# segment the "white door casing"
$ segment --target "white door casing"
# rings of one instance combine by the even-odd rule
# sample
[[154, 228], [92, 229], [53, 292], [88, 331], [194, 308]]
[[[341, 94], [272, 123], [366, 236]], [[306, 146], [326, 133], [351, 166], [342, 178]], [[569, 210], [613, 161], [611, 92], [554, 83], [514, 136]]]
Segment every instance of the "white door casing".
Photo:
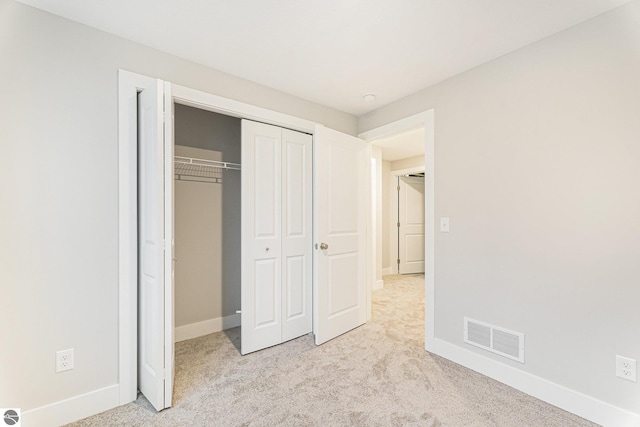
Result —
[[399, 274], [425, 273], [425, 215], [424, 194], [425, 190], [424, 181], [424, 177], [408, 177], [402, 176], [398, 178], [399, 195], [398, 218], [399, 227], [398, 231], [399, 235], [398, 242]]
[[156, 79], [156, 85], [143, 90], [138, 97], [138, 212], [139, 219], [138, 240], [139, 271], [138, 276], [138, 387], [153, 406], [158, 410], [165, 409], [165, 271], [164, 234], [165, 220], [164, 197], [165, 189], [164, 173], [163, 82]]
[[366, 262], [365, 258], [367, 205], [366, 193], [369, 189], [366, 177], [366, 149], [365, 142], [359, 139], [318, 125], [315, 132], [314, 151], [316, 186], [316, 202], [317, 224], [316, 248], [317, 283], [314, 300], [315, 332], [316, 344], [321, 344], [365, 323], [366, 319]]

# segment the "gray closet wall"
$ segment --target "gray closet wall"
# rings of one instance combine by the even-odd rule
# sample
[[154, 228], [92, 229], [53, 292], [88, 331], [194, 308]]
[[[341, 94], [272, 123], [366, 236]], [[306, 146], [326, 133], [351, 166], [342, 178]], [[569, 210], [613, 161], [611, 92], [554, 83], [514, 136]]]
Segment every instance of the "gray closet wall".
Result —
[[[175, 255], [177, 259], [175, 267], [175, 326], [179, 327], [195, 323], [232, 315], [240, 308], [240, 208], [240, 171], [223, 171], [222, 184], [175, 180]], [[241, 123], [239, 119], [203, 110], [176, 104], [174, 120], [175, 126], [175, 154], [184, 156], [239, 163], [241, 159]]]

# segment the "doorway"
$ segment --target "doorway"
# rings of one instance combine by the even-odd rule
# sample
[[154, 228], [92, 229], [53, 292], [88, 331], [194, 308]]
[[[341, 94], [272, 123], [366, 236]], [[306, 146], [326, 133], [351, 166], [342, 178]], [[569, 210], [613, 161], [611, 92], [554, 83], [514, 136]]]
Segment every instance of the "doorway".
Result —
[[[172, 285], [174, 269], [173, 212], [173, 104], [180, 104], [303, 132], [313, 135], [314, 194], [305, 196], [306, 201], [313, 204], [313, 224], [308, 224], [306, 231], [313, 234], [313, 329], [318, 345], [366, 322], [366, 279], [369, 261], [365, 254], [366, 224], [360, 219], [366, 216], [366, 143], [360, 139], [334, 131], [312, 122], [121, 70], [119, 77], [119, 273], [119, 372], [120, 404], [136, 400], [139, 350], [137, 342], [142, 341], [148, 351], [141, 358], [149, 367], [158, 409], [171, 406], [173, 367], [174, 290]], [[153, 188], [156, 195], [147, 211], [151, 217], [138, 222], [139, 189]], [[145, 271], [145, 264], [152, 268], [153, 299], [146, 298], [150, 291], [138, 298], [138, 271]], [[154, 226], [153, 245], [138, 258], [138, 229], [147, 229], [150, 223]], [[155, 176], [141, 175], [142, 186], [138, 187], [138, 170], [147, 166], [146, 162], [154, 165]], [[137, 147], [140, 138], [145, 139], [150, 154], [139, 155]], [[139, 97], [149, 100], [144, 117], [138, 114]], [[139, 328], [138, 315], [142, 311], [147, 325]], [[257, 308], [250, 305], [242, 308], [242, 314]], [[152, 333], [144, 341], [138, 333]], [[247, 192], [249, 196], [255, 197], [258, 192]], [[155, 191], [164, 185], [164, 192]], [[144, 305], [153, 302], [151, 309]]]
[[371, 141], [372, 156], [381, 166], [373, 180], [379, 181], [379, 197], [375, 198], [375, 209], [379, 219], [375, 225], [376, 231], [376, 245], [378, 249], [376, 260], [378, 267], [376, 271], [378, 281], [385, 275], [424, 272], [424, 213], [425, 131], [424, 125]]
[[[425, 350], [430, 351], [435, 351], [435, 327], [434, 323], [435, 315], [435, 276], [434, 272], [435, 258], [435, 189], [434, 184], [435, 180], [434, 145], [435, 134], [434, 123], [434, 109], [430, 109], [423, 112], [395, 121], [360, 134], [359, 136], [369, 142], [378, 141], [420, 128], [424, 131], [422, 142], [423, 163], [422, 168], [410, 169], [416, 165], [403, 165], [409, 168], [405, 173], [424, 172], [425, 177], [424, 186], [424, 202], [425, 234], [424, 243], [425, 265], [424, 285], [425, 299]], [[374, 239], [373, 245], [381, 245], [381, 236], [384, 228], [380, 221], [373, 220], [377, 217], [373, 212], [370, 216], [369, 226], [379, 238]], [[376, 270], [377, 266], [382, 265], [382, 256], [375, 258], [375, 264], [372, 268], [373, 277], [381, 278], [382, 268], [379, 274]], [[380, 149], [372, 145], [371, 155], [380, 159], [377, 163], [382, 163]], [[379, 186], [380, 190], [384, 184], [381, 177]], [[387, 269], [385, 273], [394, 271]], [[394, 263], [390, 262], [388, 268]], [[397, 187], [397, 183], [391, 185]], [[387, 227], [393, 225], [387, 223]], [[377, 253], [382, 252], [374, 249]]]

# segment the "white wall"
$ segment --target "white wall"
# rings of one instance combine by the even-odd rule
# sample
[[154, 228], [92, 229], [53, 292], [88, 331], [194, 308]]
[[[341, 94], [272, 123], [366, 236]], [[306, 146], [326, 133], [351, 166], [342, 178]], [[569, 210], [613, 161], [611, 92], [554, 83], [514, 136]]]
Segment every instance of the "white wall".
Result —
[[[356, 134], [356, 119], [351, 116], [130, 42], [9, 0], [0, 0], [0, 91], [3, 100], [0, 104], [0, 207], [0, 285], [3, 301], [12, 301], [0, 310], [0, 401], [5, 407], [20, 407], [24, 411], [90, 392], [117, 383], [118, 357], [118, 228], [117, 75], [120, 68], [319, 122], [351, 134]], [[58, 374], [54, 372], [55, 350], [75, 348], [75, 370]]]
[[[640, 342], [636, 325], [640, 325], [640, 245], [640, 78], [640, 5], [637, 1], [481, 66], [361, 117], [360, 132], [435, 107], [435, 217], [450, 217], [451, 233], [435, 235], [435, 332], [436, 338], [624, 409], [640, 414], [640, 384], [615, 378], [615, 354], [640, 360]], [[462, 343], [463, 315], [526, 333], [526, 364], [519, 364]]]
[[415, 156], [403, 159], [392, 161], [390, 167], [391, 171], [398, 171], [407, 169], [418, 168], [424, 168], [425, 162], [425, 155], [418, 155], [420, 156]]

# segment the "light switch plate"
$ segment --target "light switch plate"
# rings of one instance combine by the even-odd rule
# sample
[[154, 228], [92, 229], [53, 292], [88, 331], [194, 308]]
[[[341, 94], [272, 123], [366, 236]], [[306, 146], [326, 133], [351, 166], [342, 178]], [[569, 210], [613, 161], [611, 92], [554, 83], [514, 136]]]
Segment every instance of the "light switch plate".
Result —
[[449, 232], [449, 218], [447, 217], [443, 217], [441, 218], [440, 219], [440, 231], [443, 232]]

